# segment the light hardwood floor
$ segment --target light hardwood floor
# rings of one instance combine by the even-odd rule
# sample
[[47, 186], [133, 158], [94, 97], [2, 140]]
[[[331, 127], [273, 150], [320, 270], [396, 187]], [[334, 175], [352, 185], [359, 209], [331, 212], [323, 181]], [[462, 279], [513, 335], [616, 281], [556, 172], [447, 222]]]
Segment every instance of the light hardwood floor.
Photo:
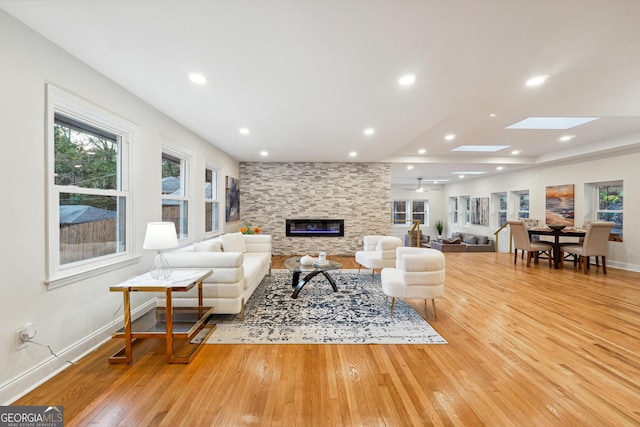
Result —
[[[401, 426], [408, 425], [509, 426], [640, 426], [640, 274], [609, 268], [606, 276], [594, 268], [588, 276], [568, 265], [562, 270], [549, 269], [544, 261], [527, 269], [522, 262], [515, 266], [510, 254], [472, 253], [447, 253], [446, 297], [437, 300], [439, 322], [434, 322], [430, 303], [427, 314], [421, 300], [412, 304], [450, 344], [444, 345], [207, 345], [190, 365], [166, 365], [162, 341], [146, 340], [136, 349], [133, 365], [108, 365], [107, 358], [121, 343], [115, 339], [14, 403], [21, 405], [65, 405], [66, 425], [133, 426], [137, 425], [196, 426], [282, 425], [287, 426]], [[345, 268], [358, 268], [352, 258], [345, 258]], [[281, 267], [283, 257], [274, 257], [274, 268]]]

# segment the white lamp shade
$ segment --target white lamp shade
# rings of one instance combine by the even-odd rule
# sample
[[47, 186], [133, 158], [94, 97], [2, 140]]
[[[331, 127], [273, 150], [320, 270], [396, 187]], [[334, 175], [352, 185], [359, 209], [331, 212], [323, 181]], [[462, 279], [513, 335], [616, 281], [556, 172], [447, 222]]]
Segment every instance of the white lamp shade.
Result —
[[147, 226], [145, 238], [143, 246], [144, 249], [149, 249], [158, 250], [171, 248], [179, 246], [174, 222], [149, 222]]

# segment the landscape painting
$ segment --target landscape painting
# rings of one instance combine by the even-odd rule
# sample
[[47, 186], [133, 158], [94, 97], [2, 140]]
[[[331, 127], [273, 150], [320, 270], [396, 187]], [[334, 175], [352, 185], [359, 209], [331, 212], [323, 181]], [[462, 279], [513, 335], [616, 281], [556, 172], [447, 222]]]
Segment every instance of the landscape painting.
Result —
[[574, 226], [574, 187], [573, 183], [568, 185], [548, 186], [546, 188], [546, 203], [545, 222], [549, 225], [559, 225]]
[[232, 222], [239, 221], [240, 215], [240, 200], [239, 185], [238, 180], [232, 177], [226, 176], [226, 213], [225, 217], [227, 222]]

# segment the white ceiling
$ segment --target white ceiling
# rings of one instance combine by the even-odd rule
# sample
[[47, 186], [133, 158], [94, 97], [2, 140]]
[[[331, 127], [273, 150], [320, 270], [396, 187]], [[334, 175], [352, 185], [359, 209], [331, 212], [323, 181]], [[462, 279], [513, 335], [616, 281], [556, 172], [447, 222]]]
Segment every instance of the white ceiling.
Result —
[[[0, 7], [108, 77], [241, 161], [392, 162], [394, 183], [415, 183], [416, 178], [457, 180], [456, 171], [483, 171], [493, 175], [500, 164], [509, 170], [589, 156], [640, 150], [640, 1], [634, 0], [325, 0], [237, 0], [233, 1], [199, 0], [86, 0], [0, 0]], [[567, 130], [504, 130], [507, 125], [535, 116], [597, 117], [601, 119]], [[510, 147], [495, 153], [459, 153], [449, 151], [459, 145], [506, 145]], [[542, 87], [526, 87], [524, 81], [540, 73], [550, 76]], [[186, 75], [194, 70], [206, 76], [208, 82], [200, 87], [191, 83]], [[418, 76], [413, 87], [399, 87], [398, 79], [409, 72]], [[557, 141], [564, 134], [576, 135], [569, 143]], [[239, 127], [249, 127], [251, 135], [239, 135]], [[373, 136], [362, 135], [366, 127], [376, 128]], [[457, 135], [454, 141], [443, 140], [449, 132]], [[428, 149], [425, 155], [416, 154], [420, 148]], [[269, 152], [266, 158], [260, 156], [261, 149]]]

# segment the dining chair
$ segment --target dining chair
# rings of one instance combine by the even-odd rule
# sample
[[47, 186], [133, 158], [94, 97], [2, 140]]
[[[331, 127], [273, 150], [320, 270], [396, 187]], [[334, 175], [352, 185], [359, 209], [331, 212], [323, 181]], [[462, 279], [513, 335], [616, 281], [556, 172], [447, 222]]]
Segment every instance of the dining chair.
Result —
[[584, 273], [588, 273], [589, 263], [589, 256], [596, 256], [596, 265], [598, 265], [598, 257], [600, 257], [602, 262], [602, 271], [606, 275], [606, 257], [610, 233], [615, 224], [614, 222], [604, 221], [592, 221], [587, 226], [586, 232], [582, 244], [569, 244], [562, 247], [563, 252], [569, 253], [578, 256], [579, 267], [582, 267]]
[[523, 255], [524, 255], [526, 251], [527, 258], [526, 266], [529, 268], [532, 256], [537, 264], [538, 261], [538, 256], [540, 252], [549, 252], [549, 266], [551, 266], [552, 260], [552, 251], [553, 247], [550, 243], [539, 241], [532, 242], [529, 237], [524, 221], [520, 220], [511, 220], [506, 222], [509, 224], [514, 243], [514, 264], [517, 263], [518, 250], [521, 250]]

